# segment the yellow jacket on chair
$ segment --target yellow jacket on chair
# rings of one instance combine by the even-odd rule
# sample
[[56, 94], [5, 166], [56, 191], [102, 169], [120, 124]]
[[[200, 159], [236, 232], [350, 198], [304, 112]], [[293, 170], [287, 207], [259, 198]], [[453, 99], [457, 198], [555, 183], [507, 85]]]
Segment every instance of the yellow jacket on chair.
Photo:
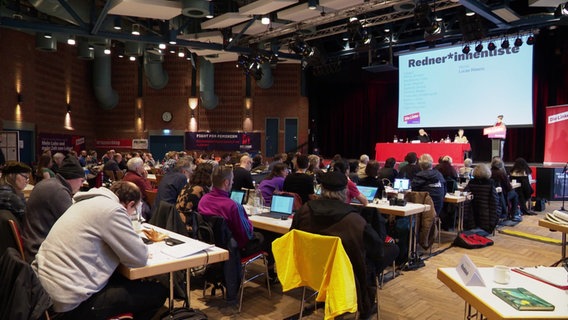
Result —
[[277, 267], [278, 277], [282, 285], [284, 292], [298, 287], [307, 286], [318, 291], [316, 301], [325, 302], [325, 319], [331, 319], [346, 312], [355, 313], [357, 309], [357, 297], [355, 281], [352, 266], [339, 237], [318, 235], [294, 229], [274, 241], [272, 247]]

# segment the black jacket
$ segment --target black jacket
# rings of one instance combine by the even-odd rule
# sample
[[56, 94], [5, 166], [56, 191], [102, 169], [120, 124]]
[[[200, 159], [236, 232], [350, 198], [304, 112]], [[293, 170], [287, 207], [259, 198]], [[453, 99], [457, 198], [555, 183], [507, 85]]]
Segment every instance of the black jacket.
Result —
[[490, 233], [492, 233], [498, 222], [501, 211], [498, 195], [495, 188], [494, 181], [490, 179], [481, 179], [473, 178], [468, 184], [464, 191], [472, 192], [473, 197], [471, 204], [471, 213], [466, 212], [464, 219], [464, 230], [480, 228]]
[[439, 217], [443, 206], [444, 199], [446, 192], [446, 182], [441, 173], [436, 170], [422, 170], [415, 175], [411, 183], [412, 191], [423, 191], [428, 192], [433, 201], [436, 212]]

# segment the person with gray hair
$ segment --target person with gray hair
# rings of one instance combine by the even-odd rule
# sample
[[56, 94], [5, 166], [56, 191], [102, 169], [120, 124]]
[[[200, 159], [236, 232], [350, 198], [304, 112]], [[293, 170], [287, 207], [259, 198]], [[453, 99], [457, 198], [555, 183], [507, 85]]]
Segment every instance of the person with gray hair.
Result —
[[154, 204], [152, 206], [152, 213], [156, 210], [162, 200], [175, 205], [178, 197], [181, 191], [188, 182], [193, 170], [193, 163], [189, 157], [183, 157], [178, 159], [172, 169], [165, 174], [160, 182]]
[[484, 164], [478, 164], [473, 171], [473, 179], [469, 182], [464, 191], [472, 193], [473, 197], [471, 205], [471, 216], [464, 216], [464, 230], [478, 228], [482, 229], [488, 233], [492, 233], [496, 226], [501, 215], [501, 206], [495, 186], [494, 182], [491, 178], [491, 171], [488, 165]]
[[368, 155], [364, 154], [362, 154], [359, 159], [358, 167], [357, 172], [356, 172], [359, 178], [359, 179], [363, 179], [367, 177], [367, 175], [365, 169], [369, 161], [370, 160]]
[[421, 171], [417, 172], [411, 182], [411, 187], [412, 191], [424, 191], [429, 193], [434, 203], [436, 214], [439, 216], [442, 210], [444, 199], [446, 192], [446, 181], [440, 172], [432, 169], [433, 163], [433, 159], [430, 154], [422, 154], [419, 159], [419, 166]]
[[144, 160], [139, 157], [134, 157], [127, 161], [127, 166], [128, 170], [122, 179], [124, 181], [129, 181], [135, 184], [140, 190], [142, 197], [142, 216], [148, 221], [151, 216], [150, 204], [148, 203], [148, 199], [147, 195], [146, 190], [153, 190], [152, 186], [150, 182], [147, 178], [148, 173], [144, 168]]
[[474, 168], [472, 166], [472, 159], [468, 158], [466, 158], [463, 163], [464, 166], [459, 169], [459, 173], [460, 177], [464, 177], [468, 179], [470, 179]]

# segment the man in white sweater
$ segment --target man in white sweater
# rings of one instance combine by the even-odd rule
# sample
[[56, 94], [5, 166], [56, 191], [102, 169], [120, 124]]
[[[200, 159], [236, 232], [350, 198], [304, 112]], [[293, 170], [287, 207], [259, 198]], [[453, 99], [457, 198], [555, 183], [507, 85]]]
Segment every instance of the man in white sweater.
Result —
[[135, 319], [151, 319], [164, 303], [167, 296], [167, 288], [157, 282], [136, 280], [129, 280], [115, 272], [118, 265], [122, 264], [129, 267], [141, 267], [146, 265], [148, 257], [147, 247], [133, 229], [129, 216], [134, 214], [142, 196], [137, 186], [130, 182], [118, 181], [110, 189], [95, 188], [85, 192], [79, 192], [74, 197], [75, 202], [57, 221], [42, 244], [32, 265], [44, 288], [52, 298], [54, 311], [62, 313], [62, 319], [106, 319], [123, 313], [132, 313]]

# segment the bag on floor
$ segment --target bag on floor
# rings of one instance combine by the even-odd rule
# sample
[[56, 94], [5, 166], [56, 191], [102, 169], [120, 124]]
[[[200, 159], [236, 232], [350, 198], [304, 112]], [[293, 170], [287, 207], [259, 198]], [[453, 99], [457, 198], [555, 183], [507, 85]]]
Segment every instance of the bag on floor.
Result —
[[546, 199], [538, 198], [533, 198], [532, 201], [532, 207], [533, 211], [540, 212], [545, 211], [546, 207], [546, 203], [547, 201]]
[[454, 246], [456, 246], [468, 249], [474, 249], [481, 248], [493, 245], [493, 240], [481, 235], [471, 232], [465, 231], [459, 233], [453, 243]]
[[175, 308], [171, 311], [164, 312], [160, 317], [160, 319], [165, 320], [207, 320], [208, 318], [206, 314], [199, 310], [185, 307]]

